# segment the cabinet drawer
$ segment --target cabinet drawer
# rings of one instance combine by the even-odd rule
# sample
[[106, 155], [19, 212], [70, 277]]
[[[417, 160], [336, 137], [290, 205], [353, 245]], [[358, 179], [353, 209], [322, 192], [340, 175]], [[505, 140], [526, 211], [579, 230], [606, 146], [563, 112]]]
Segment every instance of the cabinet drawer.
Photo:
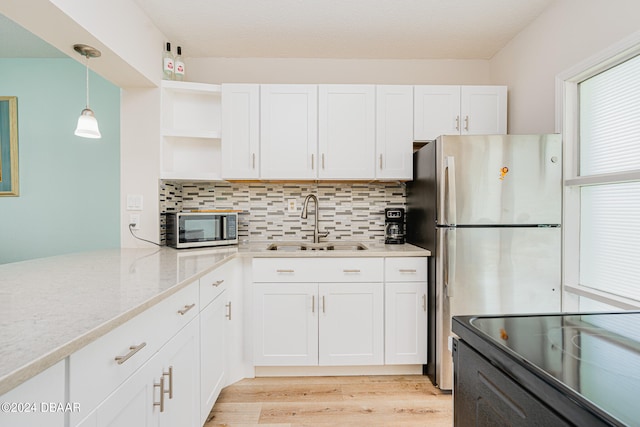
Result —
[[199, 311], [198, 302], [198, 288], [196, 282], [172, 295], [71, 355], [69, 369], [69, 385], [70, 401], [80, 403], [81, 412], [71, 412], [71, 426], [75, 424], [90, 413], [93, 409], [158, 351], [171, 337], [196, 316]]
[[203, 276], [200, 280], [199, 284], [200, 294], [200, 301], [201, 309], [203, 309], [227, 288], [234, 281], [235, 267], [235, 263], [230, 261]]
[[383, 278], [383, 258], [259, 258], [253, 260], [253, 278], [254, 282], [334, 282], [381, 282]]
[[427, 271], [428, 263], [428, 259], [425, 257], [394, 257], [394, 258], [385, 258], [385, 282], [408, 282], [427, 281], [428, 277]]

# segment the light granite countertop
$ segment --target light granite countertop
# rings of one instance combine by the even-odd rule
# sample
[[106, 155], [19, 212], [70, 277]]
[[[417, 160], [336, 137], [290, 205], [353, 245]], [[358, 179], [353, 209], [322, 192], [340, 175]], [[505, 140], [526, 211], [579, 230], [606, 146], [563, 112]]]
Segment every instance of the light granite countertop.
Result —
[[39, 373], [196, 280], [234, 257], [240, 256], [261, 257], [350, 257], [429, 256], [430, 252], [411, 245], [366, 244], [370, 249], [363, 251], [270, 251], [265, 249], [270, 242], [255, 242], [229, 247], [177, 250], [171, 248], [117, 249], [71, 254], [0, 265], [0, 395]]

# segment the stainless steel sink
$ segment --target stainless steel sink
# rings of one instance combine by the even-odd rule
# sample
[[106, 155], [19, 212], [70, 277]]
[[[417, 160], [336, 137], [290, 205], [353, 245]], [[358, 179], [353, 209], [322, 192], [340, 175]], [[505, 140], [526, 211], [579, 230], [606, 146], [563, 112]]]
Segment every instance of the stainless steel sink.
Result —
[[324, 242], [318, 243], [287, 241], [283, 241], [281, 242], [276, 242], [268, 245], [266, 250], [289, 251], [316, 251], [325, 250], [329, 251], [342, 250], [354, 251], [352, 250], [366, 250], [369, 248], [361, 242], [350, 242], [346, 241], [342, 242]]

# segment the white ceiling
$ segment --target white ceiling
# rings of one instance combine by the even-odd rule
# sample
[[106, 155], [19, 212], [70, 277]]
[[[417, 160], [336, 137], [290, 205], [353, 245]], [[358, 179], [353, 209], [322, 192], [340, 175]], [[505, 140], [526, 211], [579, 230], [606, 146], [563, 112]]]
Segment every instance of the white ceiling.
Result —
[[[396, 59], [489, 59], [503, 47], [546, 8], [557, 0], [133, 0], [139, 5], [174, 46], [182, 45], [184, 57], [234, 57]], [[0, 14], [0, 57], [59, 57], [63, 54]]]
[[555, 0], [135, 0], [174, 46], [181, 45], [185, 56], [198, 57], [259, 57], [409, 59], [489, 59]]

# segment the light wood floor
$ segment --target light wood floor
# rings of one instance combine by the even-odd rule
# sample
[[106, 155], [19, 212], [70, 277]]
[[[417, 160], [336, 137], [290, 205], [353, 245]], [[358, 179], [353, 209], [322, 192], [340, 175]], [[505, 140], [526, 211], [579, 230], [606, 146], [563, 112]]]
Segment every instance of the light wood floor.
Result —
[[347, 427], [360, 426], [375, 427], [390, 426], [397, 427], [422, 426], [436, 427], [453, 425], [452, 404], [451, 394], [445, 394], [431, 384], [426, 376], [355, 376], [351, 377], [278, 377], [245, 379], [224, 389], [213, 408], [205, 427], [268, 427]]

